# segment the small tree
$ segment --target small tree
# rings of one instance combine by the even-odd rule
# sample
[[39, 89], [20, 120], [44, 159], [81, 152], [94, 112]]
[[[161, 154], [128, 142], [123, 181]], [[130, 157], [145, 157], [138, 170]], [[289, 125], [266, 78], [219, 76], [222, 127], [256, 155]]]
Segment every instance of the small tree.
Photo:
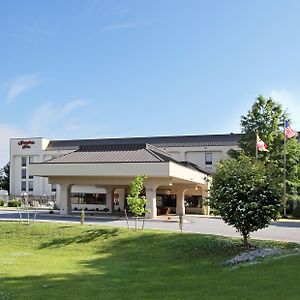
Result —
[[143, 184], [144, 182], [145, 176], [138, 175], [134, 179], [130, 184], [130, 192], [128, 196], [127, 197], [127, 202], [129, 206], [131, 211], [133, 214], [135, 218], [135, 230], [137, 230], [137, 219], [139, 216], [146, 215], [144, 214], [150, 211], [146, 209], [147, 198], [146, 200], [145, 196], [141, 196], [141, 193], [144, 188]]
[[243, 242], [245, 246], [249, 246], [248, 240], [250, 233], [266, 227], [274, 220], [278, 218], [281, 205], [280, 196], [277, 186], [273, 184], [271, 176], [266, 166], [259, 162], [257, 162], [253, 159], [243, 155], [236, 159], [232, 159], [220, 162], [213, 179], [210, 198], [210, 202], [213, 208], [217, 209], [224, 221], [230, 225], [232, 225], [240, 232], [243, 237]]

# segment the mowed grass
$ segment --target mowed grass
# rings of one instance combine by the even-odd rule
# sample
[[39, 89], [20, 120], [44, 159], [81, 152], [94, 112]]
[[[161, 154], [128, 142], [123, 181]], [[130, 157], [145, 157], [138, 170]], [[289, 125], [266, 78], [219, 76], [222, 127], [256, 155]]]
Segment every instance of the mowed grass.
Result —
[[[205, 235], [144, 230], [136, 232], [115, 228], [59, 224], [37, 223], [26, 226], [19, 223], [2, 222], [0, 226], [0, 299], [299, 299], [300, 256], [296, 255], [272, 259], [267, 259], [258, 264], [232, 268], [225, 265], [224, 261], [242, 251], [239, 246], [239, 240]], [[296, 245], [272, 242], [255, 242], [262, 246], [276, 246], [284, 248], [292, 248]]]

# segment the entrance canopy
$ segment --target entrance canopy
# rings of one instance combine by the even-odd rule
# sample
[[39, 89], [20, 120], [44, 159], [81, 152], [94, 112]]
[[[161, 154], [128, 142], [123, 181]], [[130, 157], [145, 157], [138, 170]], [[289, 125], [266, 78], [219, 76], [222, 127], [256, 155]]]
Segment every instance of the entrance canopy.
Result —
[[64, 214], [70, 213], [69, 193], [71, 185], [91, 185], [104, 187], [108, 191], [107, 195], [116, 188], [127, 188], [136, 175], [145, 175], [146, 177], [144, 184], [149, 205], [149, 209], [151, 210], [150, 217], [156, 217], [156, 191], [158, 187], [161, 188], [166, 187], [172, 190], [177, 194], [183, 194], [180, 198], [184, 197], [184, 190], [201, 188], [203, 192], [207, 191], [210, 172], [201, 169], [195, 165], [185, 162], [179, 162], [171, 158], [169, 154], [149, 144], [132, 144], [128, 145], [101, 145], [81, 146], [78, 150], [51, 160], [30, 165], [30, 174], [36, 176], [48, 177], [50, 183], [55, 183], [61, 185], [60, 204], [61, 213]]

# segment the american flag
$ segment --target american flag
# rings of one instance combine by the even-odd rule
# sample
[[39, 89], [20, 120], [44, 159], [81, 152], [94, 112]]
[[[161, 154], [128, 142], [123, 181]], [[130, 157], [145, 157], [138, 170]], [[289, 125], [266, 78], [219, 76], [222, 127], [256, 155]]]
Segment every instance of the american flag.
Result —
[[298, 135], [297, 131], [293, 130], [290, 125], [288, 121], [285, 121], [285, 126], [284, 133], [286, 138], [290, 138], [294, 137]]

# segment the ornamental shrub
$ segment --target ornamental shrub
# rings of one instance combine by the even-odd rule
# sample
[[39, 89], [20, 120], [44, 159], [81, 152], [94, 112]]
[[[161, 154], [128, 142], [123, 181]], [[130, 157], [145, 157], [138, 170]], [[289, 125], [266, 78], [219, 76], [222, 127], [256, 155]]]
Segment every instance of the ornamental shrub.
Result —
[[4, 206], [4, 200], [0, 199], [0, 206]]
[[21, 205], [21, 201], [19, 200], [9, 200], [7, 205], [9, 206], [7, 207], [20, 207]]
[[218, 210], [223, 220], [230, 225], [234, 226], [243, 237], [243, 241], [245, 245], [249, 245], [248, 240], [250, 233], [266, 227], [270, 224], [272, 220], [276, 220], [279, 216], [279, 212], [281, 207], [281, 203], [280, 190], [277, 184], [278, 181], [272, 179], [272, 173], [261, 163], [257, 162], [253, 159], [244, 155], [240, 155], [238, 159], [232, 159], [220, 162], [217, 167], [216, 173], [213, 177], [210, 198], [210, 202], [213, 208]]

